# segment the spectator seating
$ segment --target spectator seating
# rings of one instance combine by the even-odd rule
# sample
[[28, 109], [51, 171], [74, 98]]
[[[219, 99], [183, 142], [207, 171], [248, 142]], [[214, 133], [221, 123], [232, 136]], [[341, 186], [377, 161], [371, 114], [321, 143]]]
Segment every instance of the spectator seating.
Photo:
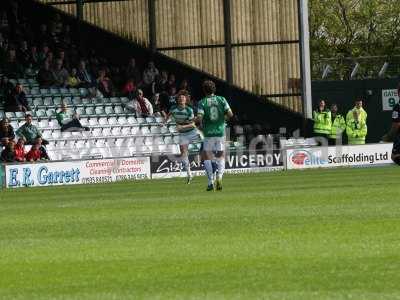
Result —
[[[130, 99], [124, 97], [102, 98], [88, 98], [89, 92], [86, 88], [75, 89], [71, 88], [49, 89], [39, 89], [36, 81], [32, 79], [18, 79], [12, 81], [23, 84], [27, 96], [33, 119], [33, 124], [42, 130], [43, 138], [49, 141], [47, 148], [51, 160], [65, 160], [87, 158], [105, 158], [159, 154], [179, 154], [178, 137], [175, 123], [171, 122], [164, 124], [163, 117], [136, 117], [133, 113], [126, 111], [124, 106]], [[82, 125], [89, 127], [90, 131], [74, 132], [61, 132], [60, 127], [55, 117], [55, 113], [61, 103], [65, 103], [69, 109], [75, 111], [79, 114]], [[6, 112], [0, 111], [0, 119], [5, 116], [9, 118], [14, 129], [18, 128], [24, 124], [25, 112]]]

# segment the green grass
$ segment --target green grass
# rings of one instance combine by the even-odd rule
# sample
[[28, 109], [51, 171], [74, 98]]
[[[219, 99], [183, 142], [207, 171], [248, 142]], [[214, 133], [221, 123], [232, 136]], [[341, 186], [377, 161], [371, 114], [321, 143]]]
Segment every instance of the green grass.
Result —
[[223, 192], [205, 192], [206, 178], [196, 178], [191, 186], [185, 186], [183, 179], [118, 183], [114, 184], [9, 190], [0, 192], [0, 299], [358, 299], [400, 299], [400, 221], [399, 168], [372, 168], [302, 171], [262, 174], [225, 176]]

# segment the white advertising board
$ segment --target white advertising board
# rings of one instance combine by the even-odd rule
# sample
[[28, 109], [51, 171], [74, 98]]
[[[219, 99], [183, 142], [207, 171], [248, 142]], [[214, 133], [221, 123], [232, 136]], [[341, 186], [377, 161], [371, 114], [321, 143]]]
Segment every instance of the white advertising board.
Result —
[[365, 166], [391, 164], [393, 163], [391, 159], [392, 144], [383, 143], [381, 144], [370, 144], [366, 145], [344, 146], [322, 147], [311, 148], [291, 149], [286, 150], [286, 157], [287, 169], [298, 169], [321, 168], [325, 168], [351, 166]]
[[23, 187], [30, 186], [43, 186], [73, 184], [81, 184], [102, 183], [126, 180], [146, 179], [151, 177], [150, 172], [150, 157], [141, 158], [133, 157], [131, 158], [105, 159], [97, 160], [72, 161], [66, 162], [40, 162], [25, 164], [11, 164], [5, 166], [5, 170], [6, 178], [5, 183], [7, 188]]

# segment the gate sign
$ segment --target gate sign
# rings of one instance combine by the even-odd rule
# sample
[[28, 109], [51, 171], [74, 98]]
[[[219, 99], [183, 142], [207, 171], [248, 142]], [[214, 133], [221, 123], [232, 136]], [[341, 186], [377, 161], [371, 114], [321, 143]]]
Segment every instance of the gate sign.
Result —
[[395, 104], [399, 102], [399, 98], [397, 89], [390, 89], [386, 90], [382, 90], [382, 99], [383, 111], [392, 111], [393, 108]]

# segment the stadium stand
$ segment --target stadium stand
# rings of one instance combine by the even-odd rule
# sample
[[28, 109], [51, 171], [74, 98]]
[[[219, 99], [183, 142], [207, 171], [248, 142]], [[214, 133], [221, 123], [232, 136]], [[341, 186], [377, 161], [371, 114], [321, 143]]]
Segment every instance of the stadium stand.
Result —
[[[10, 28], [5, 21], [0, 30], [0, 69], [1, 79], [0, 119], [7, 117], [16, 131], [24, 122], [25, 112], [33, 116], [33, 124], [41, 130], [43, 138], [50, 143], [46, 146], [51, 160], [62, 160], [86, 158], [107, 158], [125, 156], [137, 156], [152, 154], [175, 154], [179, 151], [177, 134], [175, 125], [172, 121], [164, 125], [163, 110], [173, 98], [171, 92], [182, 86], [192, 92], [194, 104], [200, 96], [199, 89], [201, 77], [192, 70], [187, 70], [184, 66], [168, 68], [163, 57], [144, 56], [142, 51], [117, 56], [101, 52], [101, 47], [83, 47], [85, 43], [80, 39], [72, 20], [49, 11], [42, 7], [34, 7], [43, 10], [41, 16], [28, 14], [35, 2], [27, 1], [18, 1], [21, 15], [20, 23]], [[276, 106], [254, 101], [254, 97], [244, 92], [220, 83], [222, 93], [233, 99], [246, 98], [246, 104], [241, 106], [237, 100], [230, 104], [239, 117], [231, 125], [232, 146], [242, 146], [256, 136], [277, 133], [282, 124], [290, 130], [295, 130], [303, 121], [301, 116]], [[71, 111], [77, 112], [82, 126], [89, 127], [89, 131], [61, 132], [59, 124], [56, 119], [56, 113], [62, 103]], [[139, 116], [127, 106], [138, 87], [145, 91], [145, 96], [153, 102], [155, 110], [154, 116], [144, 117]], [[22, 84], [28, 103], [29, 111], [16, 111], [7, 107], [7, 96], [5, 91], [17, 84]], [[50, 73], [42, 66], [49, 64], [51, 70], [63, 73], [54, 66], [62, 59], [61, 69], [66, 69], [69, 74], [74, 73], [73, 84], [63, 76], [63, 80], [53, 80]], [[159, 70], [154, 75], [155, 82], [151, 84], [140, 80], [148, 63], [153, 61]], [[101, 31], [98, 36], [88, 33], [86, 34], [101, 43]], [[196, 151], [200, 145], [194, 145], [190, 150]], [[14, 51], [17, 57], [10, 62], [7, 57], [14, 57]], [[243, 131], [243, 124], [249, 124], [247, 130]], [[123, 49], [123, 40], [117, 40]], [[102, 87], [97, 86], [99, 81], [104, 82]], [[8, 82], [4, 82], [6, 77], [12, 78]], [[164, 98], [157, 95], [164, 92]], [[244, 140], [237, 137], [244, 134]], [[116, 39], [108, 35], [106, 39]], [[77, 77], [82, 80], [76, 84]], [[191, 86], [188, 82], [197, 83]], [[98, 91], [103, 89], [103, 94]], [[158, 103], [153, 99], [159, 99]]]

